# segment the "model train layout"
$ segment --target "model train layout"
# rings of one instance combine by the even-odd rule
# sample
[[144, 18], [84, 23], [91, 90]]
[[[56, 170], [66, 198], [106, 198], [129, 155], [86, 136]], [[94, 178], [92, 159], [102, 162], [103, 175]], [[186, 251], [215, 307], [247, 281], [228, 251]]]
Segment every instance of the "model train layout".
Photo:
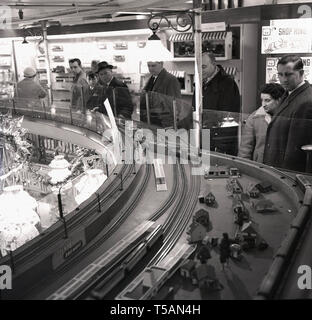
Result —
[[[40, 235], [1, 258], [1, 264], [11, 265], [13, 272], [14, 290], [1, 292], [3, 299], [155, 299], [165, 296], [176, 299], [229, 299], [254, 298], [269, 299], [278, 297], [287, 280], [281, 278], [287, 271], [302, 233], [309, 220], [311, 184], [307, 177], [280, 172], [273, 168], [230, 156], [202, 150], [210, 155], [210, 167], [205, 169], [200, 176], [191, 174], [195, 164], [168, 164], [157, 158], [152, 164], [141, 163], [110, 165], [108, 170], [104, 164], [102, 171], [107, 173], [107, 179], [71, 212], [66, 212], [65, 219], [61, 217]], [[66, 150], [66, 143], [78, 141], [91, 150], [95, 149], [99, 154], [107, 154], [110, 141], [103, 141], [98, 132], [87, 130], [78, 124], [74, 126], [57, 124], [53, 121], [25, 117], [24, 125], [32, 134], [64, 141], [59, 145], [61, 153]], [[119, 131], [124, 134], [124, 123], [119, 122]], [[50, 140], [42, 145], [47, 149], [52, 144]], [[220, 249], [225, 242], [227, 255]], [[136, 123], [137, 128], [144, 124]]]

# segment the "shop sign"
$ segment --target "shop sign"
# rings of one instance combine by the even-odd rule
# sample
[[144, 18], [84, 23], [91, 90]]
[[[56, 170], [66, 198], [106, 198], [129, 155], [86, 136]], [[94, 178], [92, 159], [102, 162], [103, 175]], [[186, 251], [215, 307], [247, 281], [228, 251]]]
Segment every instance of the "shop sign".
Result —
[[261, 54], [275, 54], [298, 53], [308, 53], [312, 52], [312, 24], [311, 19], [285, 19], [281, 20], [271, 20], [270, 26], [266, 26], [262, 27], [262, 43]]
[[[277, 73], [277, 66], [278, 60], [282, 57], [270, 57], [266, 58], [266, 83], [270, 83], [271, 82], [275, 83], [279, 83], [279, 81]], [[312, 83], [312, 56], [308, 57], [301, 57], [303, 61], [304, 67], [304, 79]]]
[[203, 23], [201, 26], [201, 31], [204, 32], [211, 32], [222, 31], [226, 31], [226, 26], [225, 22], [218, 22], [214, 23]]
[[70, 235], [68, 239], [64, 240], [62, 243], [53, 254], [52, 258], [52, 262], [53, 270], [57, 268], [79, 251], [86, 245], [85, 232], [84, 228], [80, 230], [76, 231], [74, 234]]

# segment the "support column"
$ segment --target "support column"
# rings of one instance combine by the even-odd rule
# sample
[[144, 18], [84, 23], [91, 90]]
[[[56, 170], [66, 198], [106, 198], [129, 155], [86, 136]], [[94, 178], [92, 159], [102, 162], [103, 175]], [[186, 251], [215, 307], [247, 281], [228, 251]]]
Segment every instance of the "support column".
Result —
[[193, 113], [194, 128], [196, 131], [196, 147], [200, 148], [202, 144], [201, 141], [202, 119], [202, 108], [203, 110], [202, 101], [202, 44], [201, 21], [201, 8], [202, 0], [193, 0], [194, 16], [194, 24], [193, 28], [194, 36], [195, 60], [195, 106], [196, 110]]
[[48, 21], [44, 20], [42, 21], [41, 22], [43, 35], [43, 39], [45, 51], [46, 65], [47, 72], [48, 90], [48, 102], [49, 106], [51, 106], [53, 101], [52, 93], [52, 89], [51, 82], [52, 84], [51, 78], [51, 74], [50, 59], [48, 49], [47, 30], [47, 22]]

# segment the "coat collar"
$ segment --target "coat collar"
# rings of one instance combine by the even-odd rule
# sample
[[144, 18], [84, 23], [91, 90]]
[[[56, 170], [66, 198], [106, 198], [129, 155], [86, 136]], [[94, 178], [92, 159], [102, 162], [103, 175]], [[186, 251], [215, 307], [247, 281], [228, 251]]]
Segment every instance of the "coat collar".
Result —
[[297, 89], [292, 92], [287, 98], [285, 94], [285, 98], [281, 104], [277, 111], [274, 115], [272, 121], [273, 122], [288, 106], [298, 95], [308, 88], [309, 88], [310, 85], [308, 81], [305, 81], [305, 84], [301, 86]]
[[261, 108], [258, 108], [254, 114], [254, 116], [264, 117], [264, 120], [269, 124], [271, 122], [272, 118], [272, 116], [265, 111], [263, 106], [259, 107]]

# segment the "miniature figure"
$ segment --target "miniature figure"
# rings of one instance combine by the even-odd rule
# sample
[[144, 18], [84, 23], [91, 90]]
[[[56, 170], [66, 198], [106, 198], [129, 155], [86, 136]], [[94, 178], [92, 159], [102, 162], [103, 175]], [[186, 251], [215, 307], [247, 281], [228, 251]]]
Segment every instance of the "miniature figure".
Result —
[[228, 267], [229, 265], [229, 260], [231, 253], [230, 247], [231, 245], [231, 241], [229, 238], [228, 233], [223, 233], [223, 237], [220, 244], [219, 249], [220, 247], [220, 261], [222, 265], [222, 270], [224, 271], [225, 264], [227, 264]]

